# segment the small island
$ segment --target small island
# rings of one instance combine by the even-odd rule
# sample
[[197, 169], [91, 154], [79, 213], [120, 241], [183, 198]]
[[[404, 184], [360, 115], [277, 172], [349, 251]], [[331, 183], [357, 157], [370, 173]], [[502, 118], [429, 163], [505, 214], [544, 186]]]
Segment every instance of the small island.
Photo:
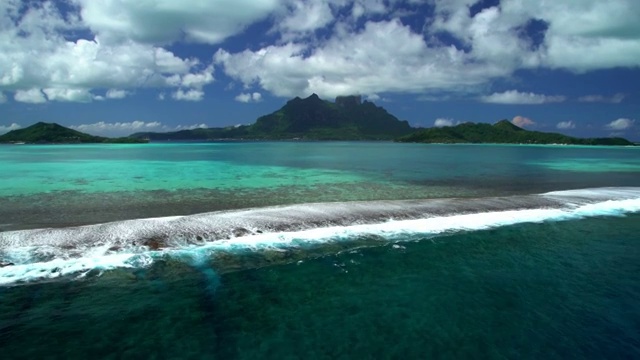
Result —
[[515, 125], [507, 120], [502, 120], [492, 125], [485, 123], [465, 123], [448, 127], [437, 127], [420, 130], [395, 140], [399, 142], [428, 143], [444, 143], [448, 144], [463, 143], [483, 143], [506, 144], [555, 144], [578, 145], [600, 145], [631, 146], [635, 144], [621, 137], [602, 138], [577, 138], [561, 134], [526, 130]]
[[72, 144], [85, 143], [83, 144], [98, 143], [124, 144], [131, 143], [147, 143], [149, 140], [129, 137], [110, 138], [90, 135], [82, 132], [65, 127], [55, 123], [49, 123], [39, 122], [26, 128], [14, 130], [0, 136], [0, 143], [21, 144]]

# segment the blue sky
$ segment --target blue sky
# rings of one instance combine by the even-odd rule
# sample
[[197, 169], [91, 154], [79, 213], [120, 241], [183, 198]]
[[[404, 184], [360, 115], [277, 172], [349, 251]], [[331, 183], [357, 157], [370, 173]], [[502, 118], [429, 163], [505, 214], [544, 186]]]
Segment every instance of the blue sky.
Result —
[[581, 136], [621, 136], [640, 141], [640, 0], [567, 0], [545, 1], [523, 0], [180, 0], [65, 0], [49, 1], [3, 0], [0, 4], [0, 133], [41, 121], [56, 122], [98, 135], [126, 135], [138, 131], [163, 131], [206, 126], [212, 127], [254, 123], [256, 118], [280, 108], [289, 98], [316, 93], [329, 101], [338, 95], [359, 94], [413, 125], [423, 127], [452, 125], [463, 121], [492, 122], [506, 118], [525, 128]]

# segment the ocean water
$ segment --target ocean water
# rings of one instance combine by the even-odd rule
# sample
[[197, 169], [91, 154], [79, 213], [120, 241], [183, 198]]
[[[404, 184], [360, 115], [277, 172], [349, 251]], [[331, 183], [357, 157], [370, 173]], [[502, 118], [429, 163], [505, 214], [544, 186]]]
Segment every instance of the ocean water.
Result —
[[624, 147], [429, 145], [359, 142], [241, 142], [237, 143], [164, 143], [140, 145], [0, 146], [0, 262], [11, 265], [0, 268], [0, 354], [4, 358], [425, 358], [640, 358], [640, 149]]

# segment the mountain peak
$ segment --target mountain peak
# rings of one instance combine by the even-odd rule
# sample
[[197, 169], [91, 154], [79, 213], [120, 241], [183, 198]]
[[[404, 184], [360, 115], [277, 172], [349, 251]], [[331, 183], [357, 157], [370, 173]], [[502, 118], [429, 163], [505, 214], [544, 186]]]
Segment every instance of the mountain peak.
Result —
[[27, 129], [33, 128], [34, 129], [40, 128], [47, 129], [62, 128], [66, 129], [66, 127], [56, 123], [50, 123], [44, 122], [40, 121], [42, 122], [38, 122], [26, 128]]
[[338, 97], [334, 103], [320, 99], [315, 93], [304, 99], [292, 99], [285, 106], [271, 114], [260, 117], [255, 123], [249, 127], [247, 136], [254, 136], [260, 138], [304, 138], [327, 139], [390, 139], [410, 133], [412, 130], [408, 123], [399, 120], [382, 108], [371, 104], [362, 104], [359, 95]]
[[306, 101], [320, 102], [322, 101], [319, 96], [315, 93], [312, 93], [310, 96], [304, 99]]
[[318, 95], [314, 93], [311, 94], [311, 95], [305, 98], [301, 98], [297, 96], [287, 102], [287, 104], [302, 104], [310, 102], [317, 102], [322, 101]]
[[506, 119], [503, 119], [493, 124], [493, 127], [505, 130], [516, 131], [523, 131], [525, 130], [521, 128]]

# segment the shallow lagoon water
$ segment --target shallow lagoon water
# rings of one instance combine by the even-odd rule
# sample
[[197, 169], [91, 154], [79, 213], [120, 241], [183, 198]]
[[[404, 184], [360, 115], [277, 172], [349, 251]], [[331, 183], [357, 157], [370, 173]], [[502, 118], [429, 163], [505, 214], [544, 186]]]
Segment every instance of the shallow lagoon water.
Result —
[[[626, 147], [516, 146], [494, 145], [433, 145], [374, 142], [236, 142], [230, 143], [167, 143], [131, 145], [0, 146], [0, 230], [76, 225], [137, 218], [180, 215], [219, 210], [298, 203], [336, 201], [412, 199], [447, 197], [472, 197], [540, 193], [548, 191], [609, 186], [638, 186], [639, 149]], [[589, 169], [588, 174], [575, 169]]]
[[[640, 261], [638, 199], [610, 201], [618, 189], [640, 186], [638, 149], [633, 148], [461, 145], [425, 145], [382, 143], [279, 143], [235, 143], [62, 146], [0, 146], [0, 229], [11, 230], [103, 223], [110, 221], [275, 205], [335, 202], [350, 209], [348, 201], [460, 198], [451, 204], [525, 204], [509, 213], [489, 213], [474, 205], [457, 215], [448, 205], [433, 220], [421, 219], [401, 232], [397, 228], [404, 223], [352, 224], [366, 229], [356, 233], [346, 223], [343, 230], [355, 234], [334, 242], [323, 225], [311, 225], [310, 242], [282, 233], [238, 233], [228, 246], [210, 244], [158, 250], [155, 258], [140, 257], [125, 267], [85, 269], [73, 275], [0, 287], [0, 349], [4, 358], [367, 358], [568, 358], [635, 358], [640, 351]], [[593, 187], [581, 195], [591, 203], [579, 216], [567, 217], [525, 195]], [[442, 226], [443, 232], [425, 232], [417, 225]], [[96, 256], [113, 250], [97, 248], [80, 256]], [[271, 239], [269, 246], [259, 246], [251, 236]], [[483, 220], [493, 226], [479, 227]]]

